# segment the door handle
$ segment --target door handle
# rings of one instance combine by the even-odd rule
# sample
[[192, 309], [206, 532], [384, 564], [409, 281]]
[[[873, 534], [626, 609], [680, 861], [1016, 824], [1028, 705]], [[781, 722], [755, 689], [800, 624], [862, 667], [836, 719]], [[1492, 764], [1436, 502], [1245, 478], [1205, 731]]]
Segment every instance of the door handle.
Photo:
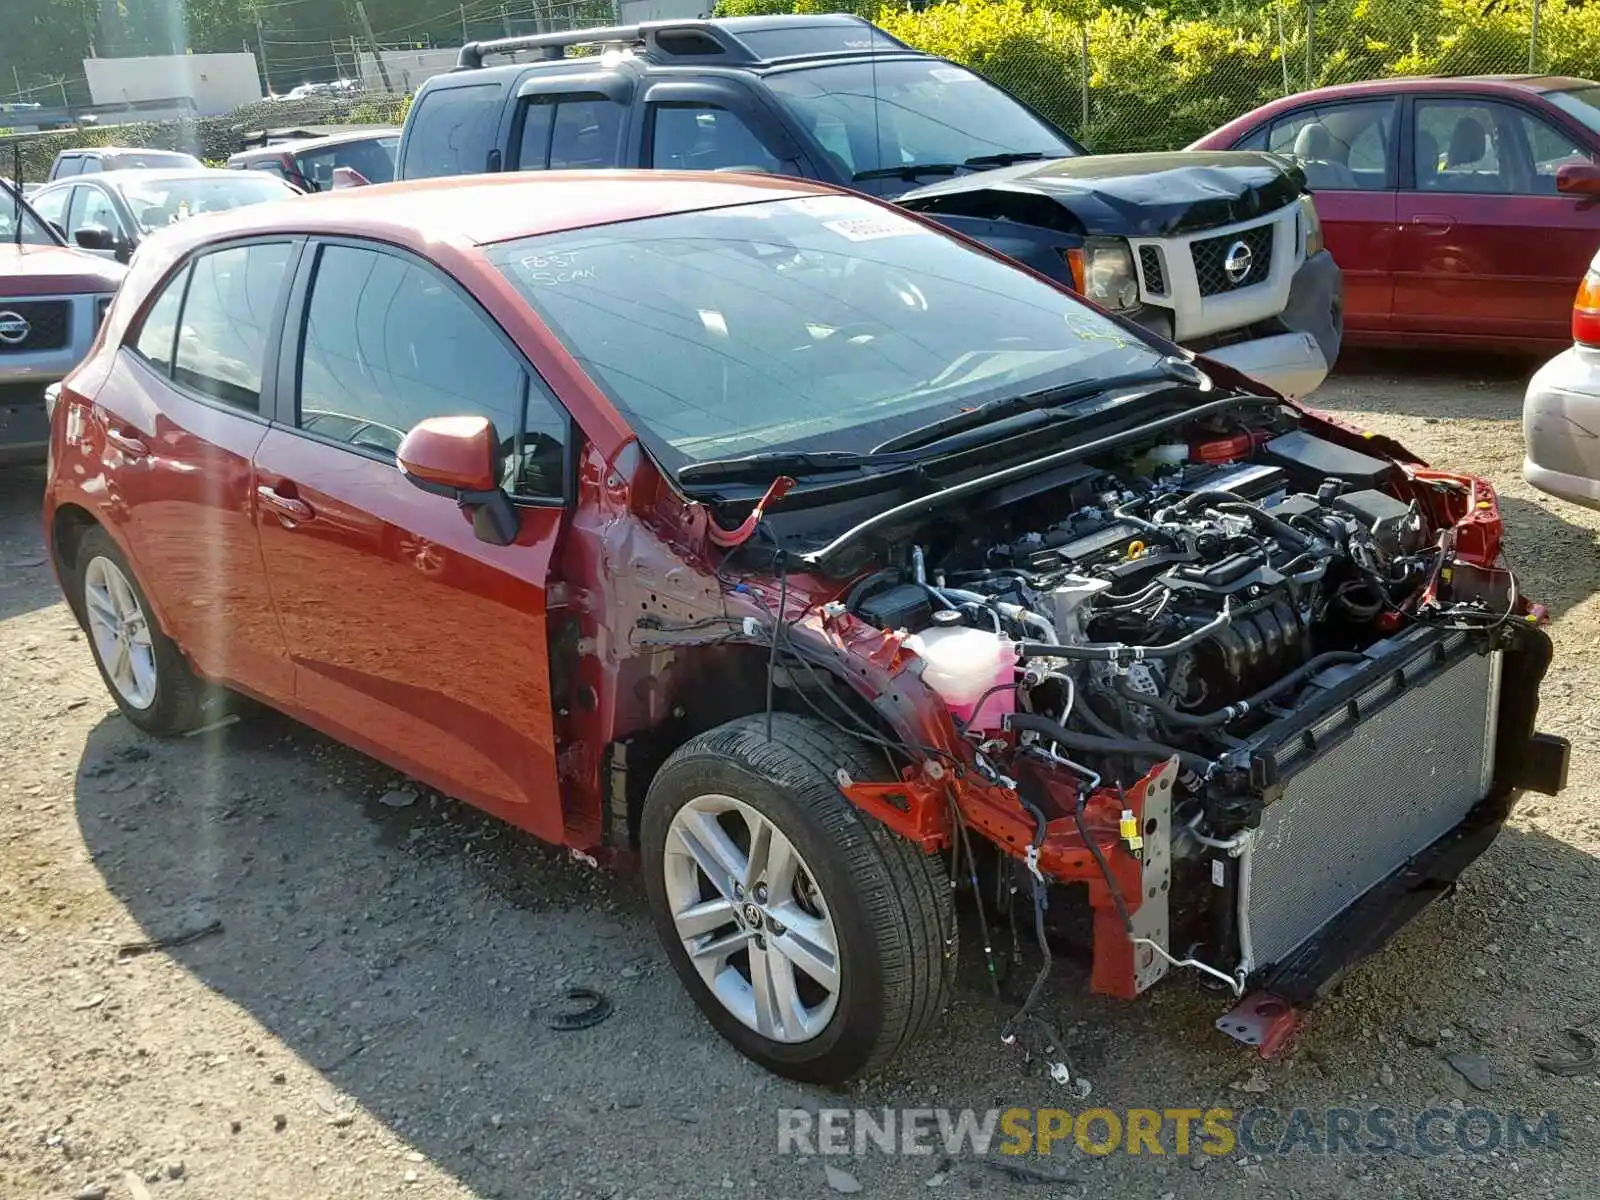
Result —
[[1453, 228], [1454, 222], [1450, 216], [1442, 214], [1416, 214], [1411, 220], [1411, 225], [1436, 232], [1447, 232]]
[[105, 431], [106, 440], [127, 457], [137, 459], [148, 455], [149, 449], [145, 442], [138, 438], [113, 427], [108, 427]]
[[291, 521], [302, 522], [311, 520], [315, 514], [310, 505], [295, 497], [284, 496], [271, 485], [258, 485], [257, 496], [261, 504], [281, 518]]

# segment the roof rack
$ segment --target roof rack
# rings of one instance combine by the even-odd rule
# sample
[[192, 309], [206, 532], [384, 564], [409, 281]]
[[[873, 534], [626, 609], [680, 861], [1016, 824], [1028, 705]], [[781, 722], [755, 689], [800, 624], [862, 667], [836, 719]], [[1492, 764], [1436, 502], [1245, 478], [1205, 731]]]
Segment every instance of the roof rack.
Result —
[[647, 53], [656, 52], [665, 57], [714, 56], [723, 61], [736, 62], [759, 61], [748, 48], [715, 23], [707, 20], [645, 22], [637, 24], [518, 36], [467, 43], [459, 52], [457, 69], [482, 67], [484, 56], [538, 50], [542, 59], [557, 60], [564, 58], [567, 48], [589, 45], [643, 47]]
[[[620, 47], [636, 50], [657, 61], [713, 61], [724, 64], [750, 65], [796, 57], [813, 57], [872, 49], [906, 48], [904, 44], [860, 17], [849, 14], [820, 14], [736, 18], [659, 20], [635, 24], [509, 37], [465, 44], [459, 52], [457, 69], [479, 69], [486, 55], [538, 51], [542, 60], [562, 60], [569, 48], [580, 46]], [[797, 41], [787, 53], [759, 53], [753, 44], [758, 37], [768, 51], [778, 50], [771, 36], [780, 32], [799, 35], [814, 34], [820, 30], [836, 30], [841, 39], [837, 45], [819, 45], [809, 39]]]

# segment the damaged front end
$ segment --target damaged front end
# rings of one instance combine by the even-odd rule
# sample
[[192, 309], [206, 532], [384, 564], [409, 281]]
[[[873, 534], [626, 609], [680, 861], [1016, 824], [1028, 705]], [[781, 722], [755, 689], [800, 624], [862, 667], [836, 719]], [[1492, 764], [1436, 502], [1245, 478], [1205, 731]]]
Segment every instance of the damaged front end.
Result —
[[[1094, 991], [1131, 1000], [1178, 967], [1198, 971], [1245, 1002], [1217, 1024], [1236, 1038], [1274, 1050], [1294, 1005], [1316, 999], [1453, 883], [1495, 837], [1520, 789], [1553, 793], [1565, 785], [1567, 743], [1535, 732], [1539, 685], [1552, 658], [1543, 620], [1501, 561], [1498, 501], [1486, 481], [1422, 468], [1398, 446], [1261, 397], [1240, 397], [1153, 419], [875, 514], [818, 548], [772, 549], [778, 579], [740, 572], [729, 602], [748, 611], [736, 633], [768, 649], [779, 691], [837, 722], [853, 719], [892, 754], [899, 777], [889, 782], [839, 778], [840, 789], [863, 811], [930, 851], [983, 839], [1043, 886], [1081, 885]], [[650, 638], [690, 637], [653, 621]]]

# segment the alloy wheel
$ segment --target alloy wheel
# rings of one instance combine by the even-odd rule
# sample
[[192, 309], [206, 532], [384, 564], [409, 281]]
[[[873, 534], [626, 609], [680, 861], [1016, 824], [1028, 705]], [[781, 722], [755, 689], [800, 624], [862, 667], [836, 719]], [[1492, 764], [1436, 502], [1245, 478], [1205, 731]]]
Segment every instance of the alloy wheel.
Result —
[[796, 1043], [813, 1039], [826, 1028], [836, 1009], [840, 990], [838, 935], [826, 902], [807, 864], [784, 833], [758, 810], [728, 795], [710, 794], [689, 799], [672, 817], [663, 852], [665, 884], [674, 926], [693, 964], [717, 1000], [745, 1025], [775, 1042]]
[[158, 679], [150, 622], [130, 582], [116, 563], [103, 556], [95, 556], [84, 570], [84, 598], [90, 633], [107, 677], [121, 699], [133, 708], [147, 710], [155, 701]]

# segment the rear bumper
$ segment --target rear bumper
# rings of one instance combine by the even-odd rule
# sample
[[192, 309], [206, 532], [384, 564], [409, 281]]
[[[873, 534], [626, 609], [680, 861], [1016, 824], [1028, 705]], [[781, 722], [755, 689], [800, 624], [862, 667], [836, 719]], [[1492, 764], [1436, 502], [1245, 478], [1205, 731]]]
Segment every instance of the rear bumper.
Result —
[[1287, 332], [1281, 334], [1220, 346], [1203, 352], [1205, 357], [1229, 366], [1289, 398], [1298, 399], [1308, 395], [1324, 381], [1329, 371], [1329, 365], [1315, 337], [1307, 332]]
[[1549, 361], [1535, 374], [1526, 391], [1523, 414], [1525, 449], [1523, 476], [1531, 485], [1551, 495], [1592, 508], [1600, 508], [1600, 350], [1573, 345]]

